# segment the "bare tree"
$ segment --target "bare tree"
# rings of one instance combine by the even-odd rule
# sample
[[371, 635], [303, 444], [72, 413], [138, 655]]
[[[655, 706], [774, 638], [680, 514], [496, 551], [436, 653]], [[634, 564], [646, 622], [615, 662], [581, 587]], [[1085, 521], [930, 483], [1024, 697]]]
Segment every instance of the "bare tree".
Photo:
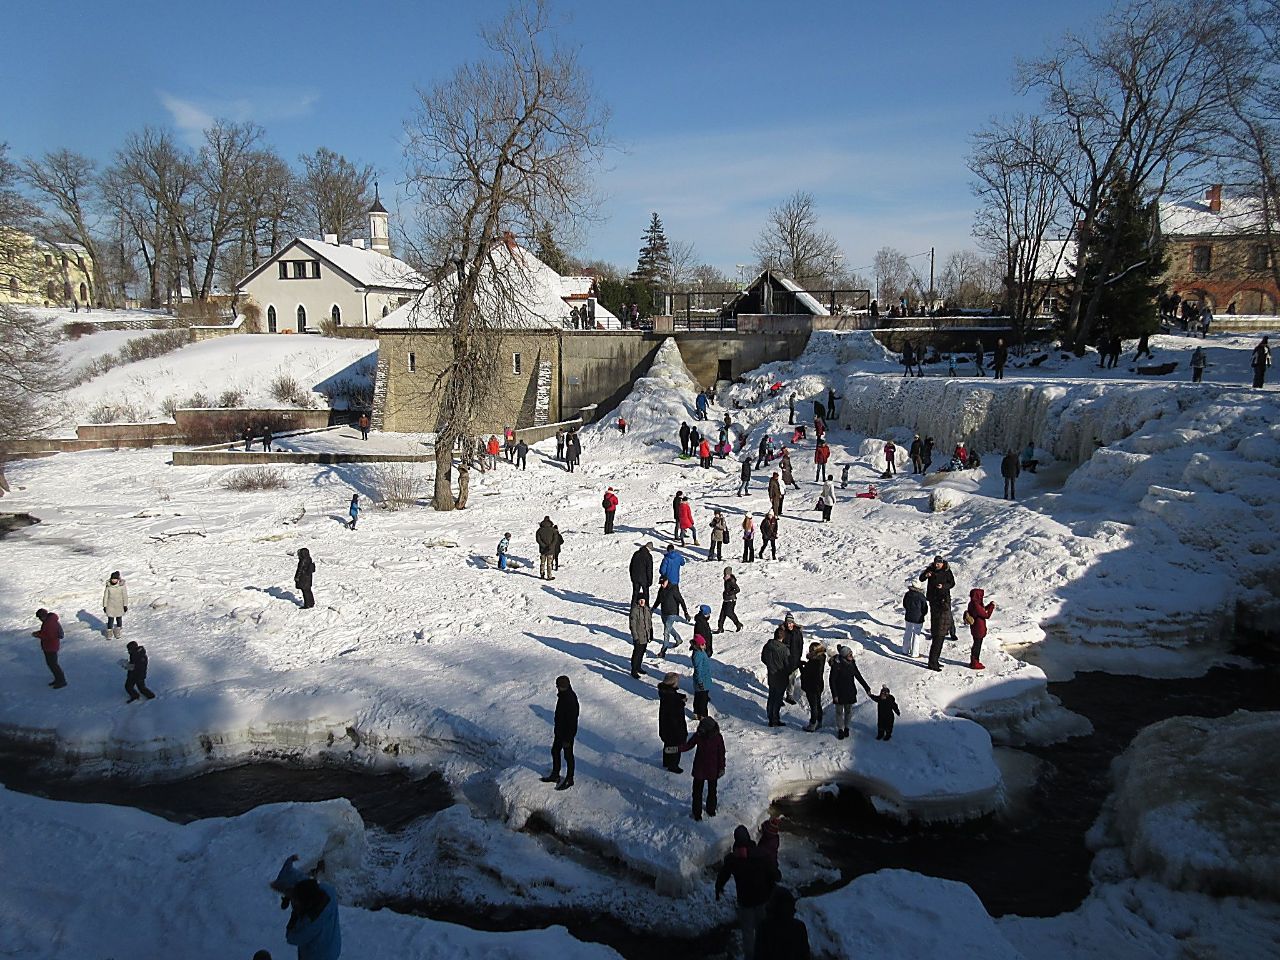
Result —
[[1000, 296], [1000, 281], [999, 272], [993, 268], [993, 260], [972, 250], [959, 250], [951, 253], [946, 259], [939, 279], [938, 292], [949, 307], [966, 309], [989, 308], [993, 300]]
[[435, 509], [448, 511], [458, 506], [450, 481], [454, 444], [460, 440], [473, 450], [471, 438], [495, 395], [502, 332], [525, 323], [532, 306], [521, 257], [503, 238], [531, 240], [545, 223], [573, 223], [590, 213], [592, 200], [587, 173], [603, 149], [607, 114], [597, 107], [575, 53], [554, 41], [545, 2], [518, 3], [499, 24], [482, 32], [487, 57], [456, 69], [452, 76], [425, 92], [407, 126], [408, 183], [419, 204], [420, 237], [413, 255], [434, 282], [424, 298], [434, 299], [448, 332], [452, 354], [432, 389], [441, 413], [436, 444]]
[[23, 178], [43, 202], [44, 208], [36, 221], [38, 234], [47, 242], [53, 244], [78, 244], [92, 261], [90, 303], [111, 296], [103, 280], [102, 265], [95, 234], [98, 198], [96, 164], [90, 159], [65, 148], [45, 153], [42, 157], [27, 159], [23, 166]]
[[876, 252], [873, 266], [876, 295], [881, 304], [911, 294], [914, 281], [914, 275], [906, 256], [895, 248], [886, 246]]
[[753, 245], [753, 250], [761, 265], [778, 269], [802, 286], [824, 283], [836, 271], [841, 254], [835, 238], [820, 227], [813, 196], [805, 191], [798, 191], [770, 211], [764, 227]]
[[253, 167], [264, 158], [259, 148], [263, 133], [262, 128], [252, 123], [235, 123], [219, 119], [204, 132], [205, 143], [200, 148], [196, 162], [197, 189], [195, 207], [200, 225], [199, 242], [204, 261], [199, 287], [192, 289], [193, 298], [207, 302], [211, 293], [222, 248], [247, 229], [246, 181], [257, 173]]
[[60, 422], [63, 415], [58, 399], [66, 384], [55, 349], [61, 333], [53, 322], [12, 304], [0, 304], [0, 456], [16, 440], [40, 436]]
[[698, 255], [693, 242], [676, 240], [671, 242], [666, 271], [663, 281], [667, 290], [675, 290], [687, 286], [695, 279], [694, 273], [698, 263]]
[[34, 279], [24, 270], [27, 241], [24, 235], [30, 229], [31, 221], [36, 213], [36, 208], [21, 191], [22, 176], [20, 167], [7, 157], [8, 144], [0, 141], [0, 276], [7, 287], [17, 286], [22, 289], [30, 289]]
[[374, 168], [370, 165], [358, 166], [334, 151], [322, 147], [300, 158], [303, 168], [298, 184], [299, 232], [306, 234], [315, 231], [317, 238], [329, 232], [337, 235], [340, 243], [362, 233], [365, 225], [365, 216], [373, 201]]

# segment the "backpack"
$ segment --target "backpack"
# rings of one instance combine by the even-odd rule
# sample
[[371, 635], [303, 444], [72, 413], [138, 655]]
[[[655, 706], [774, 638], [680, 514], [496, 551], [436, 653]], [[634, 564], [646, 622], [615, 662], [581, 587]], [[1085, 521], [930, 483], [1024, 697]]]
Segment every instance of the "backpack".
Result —
[[975, 623], [975, 619], [970, 611], [967, 608], [963, 615], [963, 623], [967, 626], [973, 626]]

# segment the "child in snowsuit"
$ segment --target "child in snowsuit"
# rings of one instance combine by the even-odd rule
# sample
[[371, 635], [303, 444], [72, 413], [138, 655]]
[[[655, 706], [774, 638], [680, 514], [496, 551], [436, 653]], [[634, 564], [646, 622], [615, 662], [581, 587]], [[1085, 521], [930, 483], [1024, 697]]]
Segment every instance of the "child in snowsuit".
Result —
[[497, 546], [496, 550], [499, 570], [504, 571], [508, 571], [508, 553], [511, 536], [509, 532], [504, 533]]
[[980, 660], [983, 639], [987, 633], [988, 621], [995, 609], [995, 602], [984, 602], [984, 589], [976, 588], [970, 591], [970, 601], [964, 615], [964, 622], [969, 626], [972, 639], [970, 668], [976, 670], [986, 669]]
[[358, 494], [353, 494], [349, 507], [349, 513], [350, 519], [348, 525], [349, 529], [355, 530], [360, 510]]
[[124, 687], [129, 698], [127, 702], [131, 703], [140, 699], [140, 695], [152, 700], [156, 696], [145, 684], [148, 668], [148, 659], [145, 648], [134, 641], [129, 641], [126, 646], [128, 658], [124, 663], [127, 674]]
[[876, 739], [887, 741], [891, 739], [896, 715], [901, 715], [895, 698], [891, 694], [888, 686], [882, 686], [881, 690], [879, 695], [870, 695], [871, 699], [877, 702], [878, 706], [877, 727], [877, 734]]

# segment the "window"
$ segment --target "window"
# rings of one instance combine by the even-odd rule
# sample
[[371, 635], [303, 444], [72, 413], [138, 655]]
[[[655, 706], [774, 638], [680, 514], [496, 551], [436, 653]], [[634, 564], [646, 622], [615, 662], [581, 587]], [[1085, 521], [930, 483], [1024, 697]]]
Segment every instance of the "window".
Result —
[[16, 295], [19, 291], [19, 287], [17, 278], [10, 276], [8, 283], [10, 293]]
[[389, 312], [389, 307], [384, 304], [381, 311], [381, 316], [385, 318]]
[[512, 374], [518, 376], [522, 373], [522, 361], [520, 353], [513, 353], [512, 358]]
[[305, 332], [307, 328], [306, 325], [306, 311], [304, 305], [299, 305], [297, 308], [297, 329], [299, 333]]
[[1256, 271], [1267, 270], [1270, 265], [1270, 252], [1268, 246], [1264, 244], [1257, 244], [1252, 247], [1250, 258], [1250, 269]]
[[334, 326], [341, 326], [341, 312], [338, 305], [334, 304], [331, 308], [331, 312], [330, 316]]
[[54, 281], [48, 281], [46, 287], [46, 299], [49, 301], [53, 301], [57, 299], [56, 288]]
[[77, 266], [82, 272], [85, 268], [85, 265], [83, 257], [77, 254]]
[[82, 282], [79, 288], [81, 301], [88, 303], [89, 298], [87, 285]]
[[408, 355], [408, 366], [409, 372], [416, 372], [416, 354], [411, 351]]
[[293, 278], [300, 279], [306, 278], [307, 265], [307, 261], [293, 261]]
[[1211, 267], [1211, 250], [1209, 246], [1205, 245], [1201, 245], [1192, 248], [1192, 268], [1193, 272], [1202, 273], [1206, 273], [1210, 271]]
[[277, 314], [274, 305], [269, 305], [267, 312], [267, 317], [268, 333], [276, 333], [278, 329]]
[[44, 257], [45, 267], [52, 267], [54, 263], [52, 255], [46, 253]]
[[289, 276], [288, 271], [288, 264], [285, 260], [278, 263], [279, 279], [288, 279]]
[[320, 263], [318, 260], [310, 261], [310, 278], [316, 279], [320, 277]]

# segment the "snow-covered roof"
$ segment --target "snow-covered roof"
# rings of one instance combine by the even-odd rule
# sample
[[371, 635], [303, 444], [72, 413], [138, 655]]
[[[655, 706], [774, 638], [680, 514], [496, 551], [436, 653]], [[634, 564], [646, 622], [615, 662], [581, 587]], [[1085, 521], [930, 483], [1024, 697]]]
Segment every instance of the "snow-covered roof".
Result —
[[802, 303], [816, 316], [830, 316], [828, 309], [791, 279], [774, 272], [773, 277], [786, 289], [796, 295], [798, 300]]
[[426, 284], [426, 279], [405, 262], [370, 249], [350, 245], [334, 244], [308, 238], [297, 238], [296, 243], [309, 249], [320, 259], [325, 260], [363, 286], [415, 291], [422, 289]]
[[1035, 280], [1044, 282], [1068, 278], [1076, 257], [1077, 245], [1074, 240], [1062, 239], [1045, 239], [1040, 243], [1033, 276]]
[[1217, 213], [1212, 210], [1208, 201], [1203, 198], [1189, 199], [1160, 203], [1160, 225], [1162, 233], [1167, 236], [1230, 235], [1261, 233], [1264, 225], [1262, 205], [1256, 198], [1223, 196]]
[[561, 284], [561, 296], [567, 299], [582, 299], [590, 296], [595, 283], [595, 278], [590, 276], [563, 276], [560, 278]]

